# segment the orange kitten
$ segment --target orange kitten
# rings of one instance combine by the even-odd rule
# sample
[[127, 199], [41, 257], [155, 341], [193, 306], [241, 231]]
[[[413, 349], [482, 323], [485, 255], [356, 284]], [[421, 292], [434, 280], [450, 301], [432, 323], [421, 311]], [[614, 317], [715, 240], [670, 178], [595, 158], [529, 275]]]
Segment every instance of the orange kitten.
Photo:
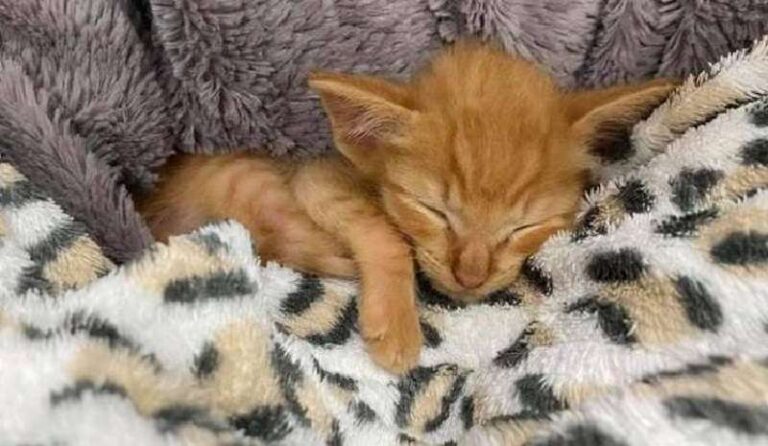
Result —
[[294, 165], [252, 154], [180, 157], [162, 173], [159, 189], [140, 207], [158, 240], [193, 229], [208, 220], [234, 218], [246, 225], [257, 241], [260, 257], [319, 274], [361, 278], [359, 325], [373, 359], [388, 370], [403, 372], [417, 363], [422, 339], [419, 325], [414, 286], [414, 258], [435, 287], [460, 300], [472, 302], [515, 281], [523, 260], [554, 233], [570, 225], [593, 163], [589, 149], [619, 135], [667, 96], [671, 85], [659, 82], [595, 91], [569, 93], [558, 90], [550, 78], [531, 64], [487, 46], [460, 43], [439, 55], [428, 68], [404, 84], [366, 76], [318, 73], [310, 78], [310, 86], [319, 93], [330, 120], [339, 155]]

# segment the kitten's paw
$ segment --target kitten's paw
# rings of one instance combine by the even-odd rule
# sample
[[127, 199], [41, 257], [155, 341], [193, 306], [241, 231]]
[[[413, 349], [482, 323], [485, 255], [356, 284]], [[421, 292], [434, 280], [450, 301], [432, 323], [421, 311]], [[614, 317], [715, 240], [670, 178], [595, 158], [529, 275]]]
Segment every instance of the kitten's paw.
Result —
[[360, 322], [361, 334], [366, 342], [367, 348], [371, 357], [375, 363], [391, 372], [400, 374], [408, 371], [417, 365], [423, 340], [416, 306], [412, 303], [401, 303], [389, 301], [383, 299], [379, 302], [370, 303], [361, 307]]

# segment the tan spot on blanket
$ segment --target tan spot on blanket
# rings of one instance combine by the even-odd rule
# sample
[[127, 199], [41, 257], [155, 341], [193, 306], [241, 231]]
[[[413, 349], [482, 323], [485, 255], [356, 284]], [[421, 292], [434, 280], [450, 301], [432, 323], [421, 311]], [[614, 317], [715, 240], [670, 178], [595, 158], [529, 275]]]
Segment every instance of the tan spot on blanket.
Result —
[[192, 277], [205, 277], [217, 272], [229, 272], [235, 269], [231, 261], [221, 256], [212, 255], [205, 247], [196, 243], [185, 236], [171, 237], [167, 245], [158, 243], [154, 247], [153, 252], [136, 263], [129, 266], [127, 272], [129, 276], [147, 290], [162, 296], [167, 285], [174, 280], [180, 280]]
[[719, 398], [746, 404], [763, 405], [768, 397], [768, 368], [749, 361], [740, 361], [734, 364], [724, 367], [714, 373], [693, 375], [682, 375], [665, 379], [653, 384], [639, 383], [636, 390], [639, 395], [646, 396], [661, 395], [665, 397], [695, 395], [699, 397], [706, 397]]
[[724, 200], [732, 200], [740, 198], [750, 191], [759, 188], [763, 188], [768, 186], [768, 168], [762, 167], [742, 167], [733, 171], [708, 194], [707, 201], [712, 202], [716, 202]]
[[414, 433], [421, 433], [427, 431], [427, 426], [429, 422], [433, 420], [440, 414], [443, 404], [443, 399], [450, 394], [459, 376], [456, 375], [454, 371], [446, 368], [439, 371], [436, 374], [429, 382], [414, 398], [408, 418], [408, 424], [407, 431]]
[[284, 403], [279, 381], [271, 364], [269, 337], [263, 328], [251, 321], [239, 321], [230, 325], [217, 334], [215, 344], [218, 354], [218, 365], [213, 376], [203, 384], [209, 394], [212, 405], [217, 409], [227, 414], [246, 413], [256, 406], [263, 405], [278, 405]]
[[599, 210], [596, 220], [594, 222], [595, 226], [605, 228], [618, 224], [626, 217], [626, 212], [622, 204], [614, 194], [600, 202], [597, 206]]
[[26, 180], [27, 179], [10, 164], [6, 163], [0, 163], [0, 186], [4, 187], [8, 187], [14, 184], [14, 183]]
[[111, 269], [113, 265], [103, 254], [99, 246], [87, 236], [81, 236], [65, 250], [58, 253], [56, 259], [46, 264], [43, 271], [43, 275], [55, 288], [55, 294], [65, 290], [79, 288], [94, 280], [101, 274]]
[[334, 286], [332, 281], [325, 282], [325, 291], [323, 297], [312, 303], [308, 309], [296, 316], [287, 318], [283, 322], [284, 327], [292, 334], [299, 337], [305, 338], [312, 335], [326, 333], [333, 329], [343, 315], [343, 311], [350, 302], [353, 297], [343, 288], [338, 286]]
[[249, 446], [259, 446], [264, 444], [252, 438], [246, 443], [242, 443], [242, 436], [228, 432], [213, 432], [210, 430], [198, 428], [197, 426], [186, 424], [174, 431], [174, 443], [183, 445], [192, 446], [232, 445], [246, 444]]
[[[740, 243], [736, 240], [730, 247], [737, 251], [726, 252], [728, 243], [735, 235], [737, 239], [742, 235], [757, 234], [764, 237], [768, 232], [768, 210], [752, 206], [743, 206], [736, 209], [701, 229], [696, 244], [704, 252], [708, 252], [713, 262], [738, 275], [762, 277], [768, 274], [768, 263], [757, 261], [739, 261], [738, 255], [750, 255], [749, 249], [754, 248]], [[758, 251], [766, 249], [763, 247], [757, 247]], [[727, 259], [734, 256], [732, 260]]]
[[164, 408], [175, 405], [185, 405], [203, 407], [207, 404], [206, 394], [196, 386], [190, 377], [175, 375], [165, 375], [157, 371], [152, 363], [134, 353], [124, 349], [114, 350], [101, 343], [86, 345], [78, 354], [69, 368], [74, 378], [78, 380], [86, 380], [98, 383], [110, 382], [122, 386], [139, 412], [144, 415], [151, 415]]
[[[477, 437], [483, 439], [483, 444], [489, 444], [509, 446], [521, 446], [527, 444], [532, 437], [543, 427], [546, 426], [546, 420], [536, 421], [538, 420], [509, 420], [504, 418], [477, 425], [472, 429], [483, 433]], [[460, 444], [470, 444], [468, 443], [460, 442]]]
[[313, 429], [324, 437], [328, 437], [332, 433], [333, 423], [333, 418], [327, 408], [328, 401], [324, 401], [319, 391], [318, 387], [315, 383], [304, 380], [296, 389], [296, 397], [302, 408], [306, 410], [306, 417], [309, 419]]
[[556, 386], [555, 389], [555, 393], [563, 400], [567, 402], [569, 407], [575, 407], [586, 401], [605, 394], [615, 389], [596, 385], [578, 384], [566, 384], [568, 385]]
[[653, 133], [659, 146], [649, 147], [656, 151], [661, 151], [665, 145], [673, 140], [676, 135], [680, 135], [693, 125], [709, 116], [715, 111], [721, 111], [731, 104], [745, 98], [746, 94], [740, 86], [734, 81], [733, 77], [715, 76], [699, 86], [689, 81], [681, 87], [681, 94], [677, 96], [670, 102], [661, 107], [661, 112], [652, 118], [652, 129], [645, 129], [648, 134]]
[[633, 324], [632, 334], [641, 344], [656, 345], [676, 342], [695, 333], [680, 302], [678, 294], [673, 284], [667, 278], [645, 278], [632, 284], [605, 287], [601, 293], [601, 298], [617, 303], [626, 309]]

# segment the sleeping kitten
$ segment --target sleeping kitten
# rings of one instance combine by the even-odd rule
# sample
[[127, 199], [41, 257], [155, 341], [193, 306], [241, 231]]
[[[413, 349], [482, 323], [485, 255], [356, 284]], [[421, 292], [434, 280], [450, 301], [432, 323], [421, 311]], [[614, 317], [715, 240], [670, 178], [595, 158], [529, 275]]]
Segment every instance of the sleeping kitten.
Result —
[[344, 277], [360, 277], [359, 326], [374, 361], [393, 372], [404, 372], [416, 364], [422, 342], [414, 286], [414, 258], [435, 287], [461, 301], [472, 302], [515, 281], [524, 258], [536, 251], [548, 237], [571, 224], [594, 162], [589, 150], [603, 150], [668, 95], [671, 86], [661, 81], [604, 90], [567, 93], [557, 89], [550, 78], [531, 64], [488, 46], [464, 43], [446, 50], [407, 84], [367, 76], [320, 73], [312, 74], [309, 85], [319, 94], [330, 121], [339, 155], [295, 165], [253, 154], [178, 157], [162, 174], [158, 189], [140, 207], [158, 240], [194, 229], [208, 220], [233, 218], [243, 223], [255, 237], [262, 260], [274, 260], [307, 272]]

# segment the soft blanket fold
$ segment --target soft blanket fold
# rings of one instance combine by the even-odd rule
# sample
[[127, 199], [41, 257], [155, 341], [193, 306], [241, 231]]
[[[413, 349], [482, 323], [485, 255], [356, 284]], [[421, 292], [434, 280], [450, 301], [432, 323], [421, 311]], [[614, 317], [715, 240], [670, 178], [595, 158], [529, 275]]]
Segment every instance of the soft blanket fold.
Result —
[[590, 194], [576, 230], [553, 237], [526, 265], [520, 282], [481, 305], [460, 307], [424, 284], [420, 286], [425, 347], [419, 367], [405, 377], [395, 377], [376, 368], [367, 357], [356, 330], [355, 284], [306, 276], [272, 265], [259, 267], [248, 233], [236, 222], [222, 222], [153, 247], [125, 265], [115, 267], [85, 227], [67, 215], [41, 186], [7, 162], [0, 167], [0, 444], [286, 444], [290, 445], [501, 444], [555, 445], [764, 444], [768, 441], [768, 187], [768, 39], [748, 52], [735, 53], [685, 85], [628, 135], [623, 157], [605, 165], [601, 186]]

